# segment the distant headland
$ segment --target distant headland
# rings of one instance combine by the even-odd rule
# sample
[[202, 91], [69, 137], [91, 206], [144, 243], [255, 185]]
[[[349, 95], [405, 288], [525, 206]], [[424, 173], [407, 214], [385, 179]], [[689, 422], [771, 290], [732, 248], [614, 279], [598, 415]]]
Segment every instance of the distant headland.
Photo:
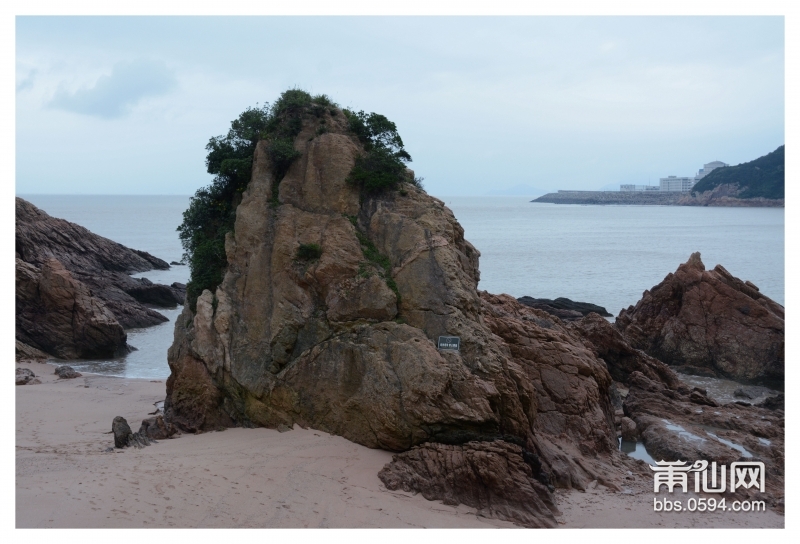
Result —
[[780, 146], [773, 152], [752, 161], [733, 166], [717, 161], [706, 164], [693, 178], [673, 176], [661, 178], [659, 186], [627, 184], [622, 184], [619, 191], [591, 191], [561, 190], [538, 197], [531, 202], [564, 204], [607, 205], [662, 205], [756, 207], [784, 207], [785, 183], [785, 146]]

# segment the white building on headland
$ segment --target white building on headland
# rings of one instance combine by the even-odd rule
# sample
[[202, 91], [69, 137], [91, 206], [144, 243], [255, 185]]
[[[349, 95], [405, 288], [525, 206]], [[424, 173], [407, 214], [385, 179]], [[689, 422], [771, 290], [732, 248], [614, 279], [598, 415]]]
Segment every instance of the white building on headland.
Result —
[[703, 178], [715, 169], [728, 166], [728, 164], [718, 161], [714, 161], [704, 165], [704, 167], [698, 171], [697, 175], [691, 178], [687, 177], [668, 176], [664, 178], [660, 178], [660, 182], [659, 186], [629, 184], [620, 184], [620, 191], [651, 191], [674, 192], [689, 192], [698, 181]]
[[725, 167], [729, 165], [720, 161], [713, 161], [713, 162], [705, 164], [703, 168], [699, 170], [697, 175], [694, 177], [695, 181], [698, 181], [707, 175], [713, 170], [720, 167]]
[[660, 178], [660, 191], [665, 192], [687, 192], [691, 190], [696, 181], [695, 178], [683, 177], [669, 176], [665, 178]]

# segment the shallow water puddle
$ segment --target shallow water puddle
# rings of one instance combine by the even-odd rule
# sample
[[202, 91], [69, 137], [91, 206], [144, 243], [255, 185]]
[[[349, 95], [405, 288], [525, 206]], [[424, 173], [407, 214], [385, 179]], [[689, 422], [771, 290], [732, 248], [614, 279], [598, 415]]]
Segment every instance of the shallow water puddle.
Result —
[[647, 451], [643, 443], [639, 441], [629, 441], [620, 439], [619, 440], [619, 449], [633, 458], [647, 462], [648, 464], [655, 465], [655, 460]]
[[749, 458], [753, 455], [749, 452], [742, 446], [726, 439], [722, 438], [711, 432], [707, 431], [706, 432], [708, 435], [714, 438], [718, 441], [740, 452], [743, 456]]
[[680, 437], [690, 442], [704, 442], [705, 439], [686, 430], [681, 426], [673, 423], [666, 419], [661, 419], [665, 424], [666, 428], [670, 431], [677, 433]]

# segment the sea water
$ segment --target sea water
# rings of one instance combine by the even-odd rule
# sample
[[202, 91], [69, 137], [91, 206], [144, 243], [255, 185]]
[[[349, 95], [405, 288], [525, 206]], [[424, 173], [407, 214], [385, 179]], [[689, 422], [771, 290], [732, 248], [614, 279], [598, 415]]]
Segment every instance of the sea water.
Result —
[[[613, 315], [640, 299], [644, 290], [652, 288], [689, 258], [691, 252], [700, 251], [707, 269], [721, 263], [734, 276], [753, 282], [764, 294], [784, 305], [784, 210], [780, 208], [730, 208], [651, 206], [593, 206], [532, 203], [525, 197], [444, 197], [439, 197], [450, 207], [465, 230], [465, 237], [481, 252], [479, 288], [493, 293], [550, 298], [563, 297], [605, 306]], [[189, 196], [88, 196], [20, 195], [53, 216], [66, 219], [134, 249], [144, 250], [169, 262], [181, 260], [182, 250], [176, 229], [189, 202]], [[128, 377], [162, 379], [170, 375], [165, 355], [173, 339], [174, 321], [180, 309], [159, 311], [171, 320], [155, 327], [128, 330], [128, 343], [139, 349], [122, 358], [104, 361], [79, 362], [74, 365], [81, 370]], [[168, 271], [151, 271], [135, 275], [160, 283], [187, 282], [189, 273], [187, 266], [174, 266]]]

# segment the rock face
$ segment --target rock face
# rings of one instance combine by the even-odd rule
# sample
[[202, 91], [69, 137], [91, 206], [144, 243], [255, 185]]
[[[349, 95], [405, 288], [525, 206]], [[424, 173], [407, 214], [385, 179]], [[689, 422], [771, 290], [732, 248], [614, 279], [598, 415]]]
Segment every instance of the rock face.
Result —
[[539, 468], [534, 459], [526, 460], [519, 446], [499, 440], [492, 442], [470, 442], [463, 445], [426, 444], [394, 456], [393, 461], [380, 471], [379, 476], [388, 489], [410, 492], [420, 492], [427, 500], [442, 500], [445, 504], [456, 505], [462, 503], [477, 509], [479, 515], [507, 520], [529, 527], [550, 528], [557, 526], [555, 516], [559, 512], [545, 484], [537, 480], [533, 472]]
[[57, 259], [48, 259], [40, 268], [16, 258], [16, 338], [22, 344], [61, 358], [69, 359], [111, 357], [127, 353], [126, 334], [122, 327], [102, 301], [95, 297], [85, 285], [74, 279]]
[[784, 308], [759, 292], [757, 286], [734, 277], [720, 265], [709, 271], [705, 270], [699, 253], [695, 253], [673, 274], [669, 274], [662, 282], [645, 293], [637, 305], [621, 312], [615, 324], [632, 345], [672, 366], [693, 367], [710, 369], [718, 376], [730, 378], [742, 382], [771, 384], [781, 387], [784, 379]]
[[539, 309], [556, 316], [565, 321], [574, 321], [593, 313], [606, 317], [611, 317], [611, 314], [603, 307], [589, 303], [573, 301], [567, 298], [561, 297], [554, 299], [556, 300], [533, 298], [528, 296], [524, 296], [517, 299], [521, 304]]
[[624, 404], [625, 415], [634, 421], [648, 452], [657, 460], [694, 462], [700, 460], [728, 465], [735, 461], [763, 461], [766, 469], [766, 496], [751, 490], [737, 489], [737, 499], [766, 499], [770, 507], [780, 507], [784, 495], [785, 467], [784, 448], [785, 424], [783, 411], [734, 403], [721, 406], [707, 396], [703, 390], [682, 385], [672, 389], [635, 371], [628, 380], [631, 385]]
[[675, 372], [662, 362], [631, 346], [621, 333], [605, 319], [596, 314], [590, 314], [581, 320], [570, 324], [571, 328], [577, 332], [587, 346], [600, 358], [605, 362], [612, 378], [616, 381], [627, 385], [630, 375], [634, 372], [639, 372], [650, 378], [673, 388], [678, 386], [680, 382]]
[[[187, 304], [175, 325], [175, 339], [168, 356], [172, 373], [167, 383], [166, 420], [189, 432], [234, 425], [279, 427], [297, 424], [331, 432], [370, 447], [402, 451], [427, 442], [461, 444], [470, 436], [470, 452], [484, 451], [499, 436], [508, 436], [541, 461], [541, 470], [554, 485], [584, 489], [591, 481], [605, 478], [613, 487], [609, 458], [616, 453], [614, 415], [607, 392], [612, 381], [604, 362], [555, 316], [524, 306], [511, 297], [477, 292], [479, 252], [464, 239], [463, 230], [444, 203], [409, 185], [404, 191], [363, 198], [345, 180], [362, 148], [356, 138], [348, 134], [344, 116], [324, 114], [327, 132], [316, 137], [318, 119], [307, 116], [294, 148], [301, 153], [277, 188], [279, 205], [270, 205], [274, 181], [265, 141], [256, 147], [252, 178], [236, 211], [235, 231], [226, 238], [228, 269], [216, 292], [205, 291], [198, 299], [194, 313]], [[460, 336], [461, 352], [439, 352], [435, 342], [439, 335]], [[322, 249], [318, 260], [297, 259], [300, 244], [316, 244]], [[390, 276], [366, 256], [378, 252], [389, 264]], [[511, 449], [502, 454], [516, 467], [523, 461], [522, 452]], [[535, 493], [543, 504], [553, 500], [546, 486], [536, 486]], [[553, 518], [541, 510], [537, 524]]]
[[129, 274], [156, 269], [169, 269], [169, 264], [143, 251], [134, 250], [95, 234], [80, 226], [61, 219], [52, 217], [32, 204], [20, 198], [16, 198], [16, 230], [15, 247], [18, 260], [41, 269], [49, 259], [57, 259], [74, 279], [88, 287], [93, 296], [101, 300], [123, 328], [146, 327], [166, 321], [164, 316], [143, 305], [152, 304], [167, 307], [175, 307], [183, 302], [185, 291], [173, 286], [156, 285], [145, 279], [130, 278]]

